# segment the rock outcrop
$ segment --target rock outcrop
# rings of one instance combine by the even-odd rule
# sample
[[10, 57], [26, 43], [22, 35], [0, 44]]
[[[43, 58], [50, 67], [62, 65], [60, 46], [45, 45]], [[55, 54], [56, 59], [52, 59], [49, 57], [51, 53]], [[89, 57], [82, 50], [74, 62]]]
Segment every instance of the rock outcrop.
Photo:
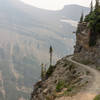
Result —
[[90, 35], [91, 33], [89, 28], [88, 27], [88, 23], [84, 22], [80, 23], [79, 22], [78, 28], [76, 34], [76, 42], [74, 54], [74, 59], [82, 63], [86, 64], [90, 64], [94, 65], [98, 67], [100, 66], [100, 36], [98, 36], [96, 42], [95, 46], [89, 46]]
[[55, 70], [54, 71], [49, 78], [44, 81], [41, 81], [37, 83], [34, 87], [34, 91], [33, 91], [31, 96], [31, 100], [56, 100], [54, 99], [67, 95], [65, 96], [70, 96], [74, 95], [86, 86], [87, 84], [90, 80], [90, 72], [84, 68], [81, 67], [67, 60], [68, 57], [65, 57], [60, 60], [59, 60], [55, 66]]

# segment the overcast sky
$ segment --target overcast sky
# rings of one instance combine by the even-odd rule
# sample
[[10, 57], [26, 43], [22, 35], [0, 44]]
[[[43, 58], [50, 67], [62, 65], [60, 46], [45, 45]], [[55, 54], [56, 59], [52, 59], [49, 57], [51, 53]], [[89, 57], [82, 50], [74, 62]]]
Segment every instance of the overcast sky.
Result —
[[[25, 3], [32, 5], [36, 7], [45, 9], [54, 10], [58, 10], [63, 8], [65, 6], [63, 5], [72, 4], [78, 4], [84, 6], [89, 7], [90, 5], [91, 0], [20, 0], [23, 1]], [[92, 0], [94, 1], [96, 0]]]

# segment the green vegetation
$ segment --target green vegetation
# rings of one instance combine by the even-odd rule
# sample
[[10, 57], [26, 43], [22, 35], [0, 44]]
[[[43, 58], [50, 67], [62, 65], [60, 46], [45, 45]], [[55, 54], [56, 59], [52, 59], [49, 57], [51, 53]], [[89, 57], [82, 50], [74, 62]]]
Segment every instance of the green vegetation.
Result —
[[[90, 31], [89, 34], [90, 35], [89, 40], [89, 46], [95, 46], [96, 45], [96, 41], [99, 34], [100, 36], [100, 9], [99, 0], [96, 0], [95, 9], [93, 6], [92, 0], [91, 3], [90, 12], [87, 16], [86, 15], [84, 20], [84, 16], [83, 11], [80, 18], [80, 23], [86, 22], [87, 24], [88, 22], [88, 27]], [[79, 29], [77, 29], [77, 33], [78, 33], [82, 30]]]
[[91, 73], [88, 71], [86, 71], [86, 75], [89, 75]]
[[98, 95], [93, 99], [96, 100], [100, 100], [100, 95]]
[[52, 56], [53, 50], [51, 45], [49, 50], [50, 56], [50, 66], [52, 66]]
[[90, 64], [94, 63], [88, 60], [82, 60], [81, 63], [86, 65]]
[[94, 12], [93, 11], [93, 2], [91, 1], [90, 13]]
[[49, 67], [46, 73], [46, 78], [50, 77], [54, 71], [55, 69], [55, 65], [54, 67], [53, 65]]
[[43, 66], [45, 65], [41, 64], [41, 80], [43, 80], [44, 76], [44, 67]]
[[67, 90], [67, 92], [71, 92], [73, 89], [73, 87], [69, 87]]
[[96, 69], [100, 71], [100, 66], [96, 66]]
[[80, 20], [80, 23], [82, 23], [84, 18], [83, 12], [82, 12]]
[[46, 70], [46, 68], [47, 66], [43, 64], [41, 64], [41, 79], [42, 81], [46, 79], [51, 76], [51, 75], [54, 71], [55, 70], [55, 66], [52, 65], [52, 56], [53, 50], [51, 45], [49, 49], [50, 57], [50, 64], [48, 70]]
[[59, 81], [56, 87], [56, 91], [58, 92], [62, 92], [61, 91], [65, 86], [65, 82], [61, 80], [62, 81]]
[[46, 65], [42, 64], [41, 65], [41, 79], [43, 82], [46, 78]]
[[99, 0], [96, 0], [96, 4], [94, 10], [93, 8], [92, 1], [91, 4], [91, 9], [89, 14], [85, 17], [84, 21], [90, 24], [88, 26], [90, 30], [90, 37], [89, 44], [90, 46], [94, 46], [96, 44], [97, 36], [100, 35], [100, 9]]
[[[75, 86], [72, 85], [67, 85], [65, 82], [65, 81], [59, 81], [56, 87], [56, 92], [61, 92], [61, 94], [60, 95], [57, 95], [61, 97], [61, 96], [71, 96], [74, 95], [77, 92], [77, 89], [75, 88]], [[63, 89], [64, 89], [64, 90]], [[63, 91], [62, 91], [63, 90]]]
[[50, 96], [46, 96], [46, 100], [51, 100], [51, 94]]
[[68, 87], [67, 90], [64, 91], [63, 96], [71, 96], [75, 94], [76, 92], [74, 94], [73, 89], [74, 91], [74, 86], [70, 86], [72, 87]]

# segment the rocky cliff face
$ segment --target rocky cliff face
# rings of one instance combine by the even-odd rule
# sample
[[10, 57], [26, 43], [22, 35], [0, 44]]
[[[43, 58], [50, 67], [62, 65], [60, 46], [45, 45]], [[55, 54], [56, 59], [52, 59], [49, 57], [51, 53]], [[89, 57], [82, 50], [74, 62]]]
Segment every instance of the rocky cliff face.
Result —
[[91, 47], [90, 45], [89, 47], [89, 41], [91, 32], [90, 31], [88, 27], [88, 23], [84, 22], [83, 23], [79, 23], [76, 35], [76, 39], [77, 41], [76, 42], [74, 54], [74, 59], [82, 63], [87, 64], [91, 64], [96, 66], [97, 68], [100, 64], [100, 36], [97, 36], [96, 45]]
[[87, 70], [67, 60], [68, 57], [65, 57], [63, 58], [57, 62], [56, 66], [55, 64], [55, 69], [53, 73], [52, 73], [50, 77], [44, 81], [41, 81], [37, 83], [34, 87], [34, 90], [31, 96], [31, 100], [54, 100], [60, 97], [65, 96], [70, 96], [74, 95], [86, 86], [87, 84], [90, 80], [90, 72]]

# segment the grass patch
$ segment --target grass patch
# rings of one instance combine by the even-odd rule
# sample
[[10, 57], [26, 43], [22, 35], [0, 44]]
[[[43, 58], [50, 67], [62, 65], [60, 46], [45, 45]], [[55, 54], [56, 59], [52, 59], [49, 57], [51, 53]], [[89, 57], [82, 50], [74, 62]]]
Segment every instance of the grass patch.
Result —
[[[62, 96], [71, 96], [75, 94], [77, 92], [74, 91], [75, 87], [73, 86], [68, 87], [63, 93]], [[74, 92], [75, 92], [75, 93], [74, 94]]]
[[67, 90], [67, 92], [72, 92], [72, 91], [74, 87], [69, 87]]
[[100, 66], [96, 66], [96, 69], [99, 70], [100, 70]]
[[86, 71], [86, 75], [89, 75], [91, 73], [88, 71]]
[[62, 89], [67, 88], [67, 92], [72, 92], [72, 91], [74, 87], [75, 86], [70, 86], [65, 83], [65, 81], [59, 81], [56, 87], [56, 92], [61, 92]]
[[100, 100], [100, 95], [98, 95], [92, 100]]
[[67, 87], [65, 83], [65, 81], [59, 81], [56, 87], [56, 92], [61, 92], [62, 89], [66, 87]]
[[94, 63], [88, 60], [82, 60], [81, 63], [86, 65], [90, 64]]
[[66, 63], [62, 66], [64, 67], [67, 67], [68, 63]]

